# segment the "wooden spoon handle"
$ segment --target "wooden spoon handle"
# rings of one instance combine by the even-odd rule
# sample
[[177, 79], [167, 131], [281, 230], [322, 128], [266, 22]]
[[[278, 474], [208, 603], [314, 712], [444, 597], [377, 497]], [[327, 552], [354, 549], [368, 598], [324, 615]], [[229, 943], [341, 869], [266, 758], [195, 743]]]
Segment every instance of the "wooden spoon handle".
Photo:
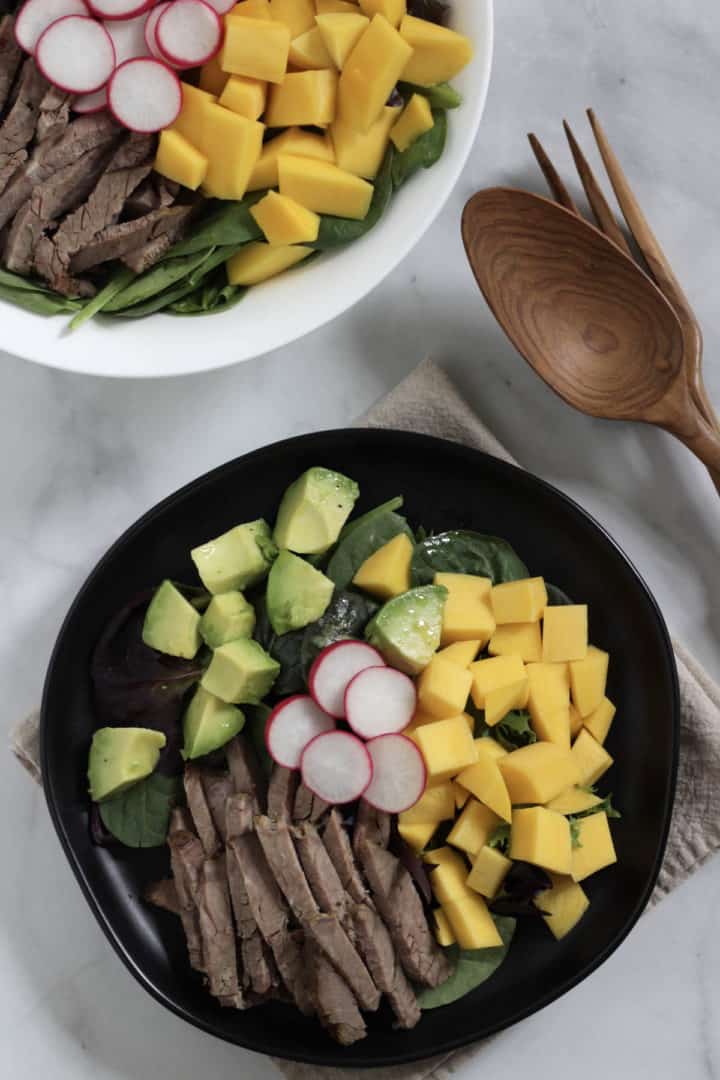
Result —
[[720, 495], [720, 435], [716, 429], [708, 424], [704, 417], [698, 414], [698, 423], [696, 431], [692, 434], [683, 434], [675, 432], [677, 436], [706, 467], [716, 488]]

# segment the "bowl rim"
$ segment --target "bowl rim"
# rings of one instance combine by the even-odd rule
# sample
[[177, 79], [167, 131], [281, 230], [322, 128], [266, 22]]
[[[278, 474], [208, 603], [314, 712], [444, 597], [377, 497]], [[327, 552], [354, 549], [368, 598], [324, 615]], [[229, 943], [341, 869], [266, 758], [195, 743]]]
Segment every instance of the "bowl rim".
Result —
[[[320, 437], [354, 438], [379, 443], [386, 439], [415, 442], [419, 453], [437, 446], [467, 449], [506, 474], [510, 483], [520, 473], [544, 492], [561, 501], [570, 513], [582, 519], [597, 531], [637, 581], [660, 630], [672, 691], [671, 701], [672, 731], [671, 763], [662, 807], [663, 827], [649, 879], [622, 928], [588, 965], [557, 987], [541, 995], [532, 1005], [510, 1013], [506, 1018], [491, 1025], [477, 1038], [449, 1034], [431, 1053], [436, 1054], [450, 1053], [513, 1026], [563, 996], [599, 968], [625, 940], [638, 921], [655, 887], [666, 848], [675, 796], [679, 756], [680, 726], [680, 705], [679, 682], [672, 641], [660, 608], [646, 582], [625, 552], [602, 525], [570, 496], [530, 471], [481, 450], [431, 435], [386, 428], [336, 428], [295, 436], [256, 448], [197, 477], [167, 496], [144, 513], [122, 533], [99, 560], [78, 591], [62, 623], [48, 664], [40, 711], [40, 758], [44, 792], [50, 816], [66, 857], [91, 911], [114, 950], [129, 971], [153, 998], [183, 1020], [221, 1040], [265, 1055], [312, 1065], [327, 1066], [327, 1058], [320, 1054], [291, 1055], [278, 1048], [270, 1053], [250, 1038], [236, 1039], [218, 1032], [212, 1024], [195, 1016], [158, 989], [125, 949], [95, 895], [67, 833], [61, 812], [57, 803], [48, 758], [46, 732], [49, 722], [51, 681], [57, 657], [75, 612], [117, 551], [176, 500], [184, 498], [203, 486], [214, 483], [233, 471], [239, 462], [248, 463], [270, 450], [292, 456], [294, 450]], [[406, 1051], [369, 1062], [348, 1061], [347, 1068], [384, 1068], [425, 1059], [428, 1054]]]

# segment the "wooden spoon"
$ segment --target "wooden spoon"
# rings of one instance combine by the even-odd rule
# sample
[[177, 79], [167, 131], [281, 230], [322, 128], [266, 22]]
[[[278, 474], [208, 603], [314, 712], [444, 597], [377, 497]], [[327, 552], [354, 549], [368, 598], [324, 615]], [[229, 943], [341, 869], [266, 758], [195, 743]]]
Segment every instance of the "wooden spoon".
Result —
[[591, 224], [548, 199], [520, 190], [495, 187], [471, 197], [463, 212], [462, 231], [466, 252], [478, 284], [499, 323], [523, 357], [557, 394], [576, 409], [598, 418], [643, 421], [663, 428], [681, 440], [712, 472], [720, 474], [720, 438], [693, 402], [683, 364], [683, 333], [677, 316], [658, 288], [638, 268], [635, 263]]

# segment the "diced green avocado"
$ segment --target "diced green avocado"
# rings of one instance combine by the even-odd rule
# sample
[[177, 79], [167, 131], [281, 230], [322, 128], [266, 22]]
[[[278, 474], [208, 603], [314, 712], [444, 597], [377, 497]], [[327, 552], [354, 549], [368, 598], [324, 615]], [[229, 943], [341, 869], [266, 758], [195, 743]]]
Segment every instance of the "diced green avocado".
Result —
[[358, 498], [359, 488], [355, 482], [344, 475], [322, 467], [313, 467], [308, 470], [286, 489], [279, 508], [274, 533], [275, 542], [279, 548], [285, 548], [300, 554], [317, 554], [326, 551], [337, 539]]
[[227, 704], [199, 685], [185, 713], [183, 724], [184, 740], [183, 757], [188, 760], [203, 756], [221, 747], [242, 730], [245, 722], [245, 717], [241, 710], [233, 705]]
[[444, 605], [448, 595], [447, 589], [443, 586], [424, 586], [409, 591], [387, 602], [366, 628], [366, 639], [379, 650], [390, 665], [410, 675], [417, 675], [427, 666], [440, 643]]
[[255, 612], [253, 607], [238, 590], [213, 596], [201, 619], [199, 628], [202, 638], [209, 647], [216, 648], [238, 638], [251, 637], [255, 626]]
[[218, 537], [192, 550], [191, 555], [203, 584], [213, 594], [243, 589], [259, 582], [265, 577], [277, 554], [277, 549], [272, 539], [269, 526], [262, 518], [236, 527]]
[[94, 733], [89, 755], [88, 774], [90, 794], [93, 801], [99, 802], [124, 791], [151, 774], [157, 763], [160, 751], [166, 744], [166, 737], [160, 732], [144, 728], [125, 727], [121, 728], [104, 727]]
[[269, 692], [280, 670], [280, 664], [267, 654], [258, 643], [251, 639], [242, 638], [227, 643], [215, 649], [212, 660], [201, 681], [201, 686], [224, 702], [234, 704], [257, 704]]
[[271, 570], [268, 580], [266, 598], [268, 617], [277, 636], [304, 627], [320, 618], [328, 607], [334, 591], [334, 583], [326, 576], [303, 559], [287, 551], [281, 551]]
[[143, 642], [150, 647], [167, 654], [188, 659], [193, 659], [201, 645], [199, 628], [200, 616], [198, 612], [170, 581], [166, 579], [156, 591], [146, 613], [142, 633]]

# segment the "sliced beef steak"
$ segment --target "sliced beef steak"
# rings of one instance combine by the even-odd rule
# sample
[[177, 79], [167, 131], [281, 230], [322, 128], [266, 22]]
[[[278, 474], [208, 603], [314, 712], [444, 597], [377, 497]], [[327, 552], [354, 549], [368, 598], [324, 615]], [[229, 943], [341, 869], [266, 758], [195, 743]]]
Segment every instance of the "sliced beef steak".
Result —
[[145, 902], [160, 909], [179, 916], [181, 915], [181, 904], [176, 884], [173, 878], [169, 878], [150, 883], [144, 890], [142, 895]]
[[276, 765], [273, 769], [270, 780], [267, 799], [267, 813], [270, 818], [289, 822], [292, 816], [297, 788], [299, 780], [298, 773], [292, 770]]
[[192, 823], [186, 810], [176, 808], [172, 813], [168, 841], [170, 849], [171, 866], [180, 908], [180, 915], [187, 943], [190, 963], [193, 968], [201, 972], [205, 970], [198, 913], [194, 898], [198, 888], [204, 856], [202, 846], [192, 830]]
[[203, 949], [203, 953], [210, 992], [224, 1004], [242, 1008], [245, 1003], [242, 995], [238, 976], [237, 955], [224, 856], [220, 854], [204, 861], [196, 898]]
[[335, 808], [330, 812], [323, 834], [323, 841], [336, 871], [344, 888], [357, 904], [369, 900], [369, 895], [356, 862], [348, 834], [342, 823], [340, 812]]
[[40, 103], [39, 112], [35, 133], [36, 142], [40, 143], [45, 140], [55, 141], [67, 127], [69, 123], [72, 96], [51, 85], [47, 90]]
[[223, 844], [227, 842], [226, 825], [226, 803], [229, 796], [233, 794], [234, 788], [232, 779], [229, 774], [208, 770], [200, 770], [200, 776], [205, 796], [206, 803], [209, 809], [214, 825], [222, 840]]
[[367, 904], [361, 904], [356, 907], [354, 914], [354, 923], [356, 943], [378, 988], [386, 995], [396, 1017], [399, 1027], [410, 1030], [420, 1021], [421, 1013], [414, 991], [398, 960], [389, 930], [376, 910]]
[[18, 159], [32, 140], [34, 135], [41, 102], [48, 88], [49, 84], [39, 71], [32, 59], [28, 58], [24, 63], [19, 78], [17, 95], [0, 129], [0, 191], [3, 190], [18, 164], [23, 163]]
[[304, 783], [300, 782], [296, 793], [292, 815], [294, 821], [298, 822], [309, 821], [314, 823], [320, 820], [329, 809], [329, 804], [309, 790]]
[[189, 764], [185, 767], [184, 778], [184, 787], [188, 805], [197, 834], [208, 857], [214, 856], [220, 850], [220, 839], [206, 796], [202, 778], [202, 771], [197, 765]]
[[180, 234], [192, 211], [190, 206], [161, 208], [135, 220], [111, 225], [99, 232], [93, 240], [71, 258], [70, 268], [73, 273], [82, 272], [112, 260], [121, 259], [137, 273], [141, 273], [161, 257]]
[[323, 1025], [340, 1045], [349, 1046], [365, 1037], [366, 1027], [355, 998], [344, 979], [338, 974], [322, 952], [312, 941], [307, 941], [305, 951], [306, 965], [319, 1019]]
[[251, 820], [249, 807], [246, 816], [242, 805], [235, 800], [229, 803], [225, 830], [228, 847], [226, 855], [226, 868], [237, 933], [240, 940], [243, 960], [244, 984], [259, 994], [267, 994], [278, 981], [272, 955], [259, 930], [250, 905], [237, 847], [233, 848], [232, 841], [236, 839], [240, 842], [246, 830], [247, 820]]
[[24, 55], [22, 50], [15, 40], [14, 29], [14, 17], [10, 15], [2, 15], [0, 19], [0, 115], [9, 99], [11, 90]]
[[386, 848], [389, 842], [391, 829], [391, 819], [390, 815], [371, 806], [362, 799], [359, 804], [353, 837], [353, 847], [356, 855], [365, 843], [370, 842]]
[[255, 754], [246, 737], [237, 736], [225, 746], [229, 770], [233, 780], [235, 792], [251, 795], [254, 814], [264, 812], [267, 804], [267, 783]]
[[350, 898], [345, 890], [326, 849], [314, 825], [307, 822], [293, 828], [292, 832], [301, 864], [315, 899], [322, 912], [335, 915], [344, 924], [348, 918]]

